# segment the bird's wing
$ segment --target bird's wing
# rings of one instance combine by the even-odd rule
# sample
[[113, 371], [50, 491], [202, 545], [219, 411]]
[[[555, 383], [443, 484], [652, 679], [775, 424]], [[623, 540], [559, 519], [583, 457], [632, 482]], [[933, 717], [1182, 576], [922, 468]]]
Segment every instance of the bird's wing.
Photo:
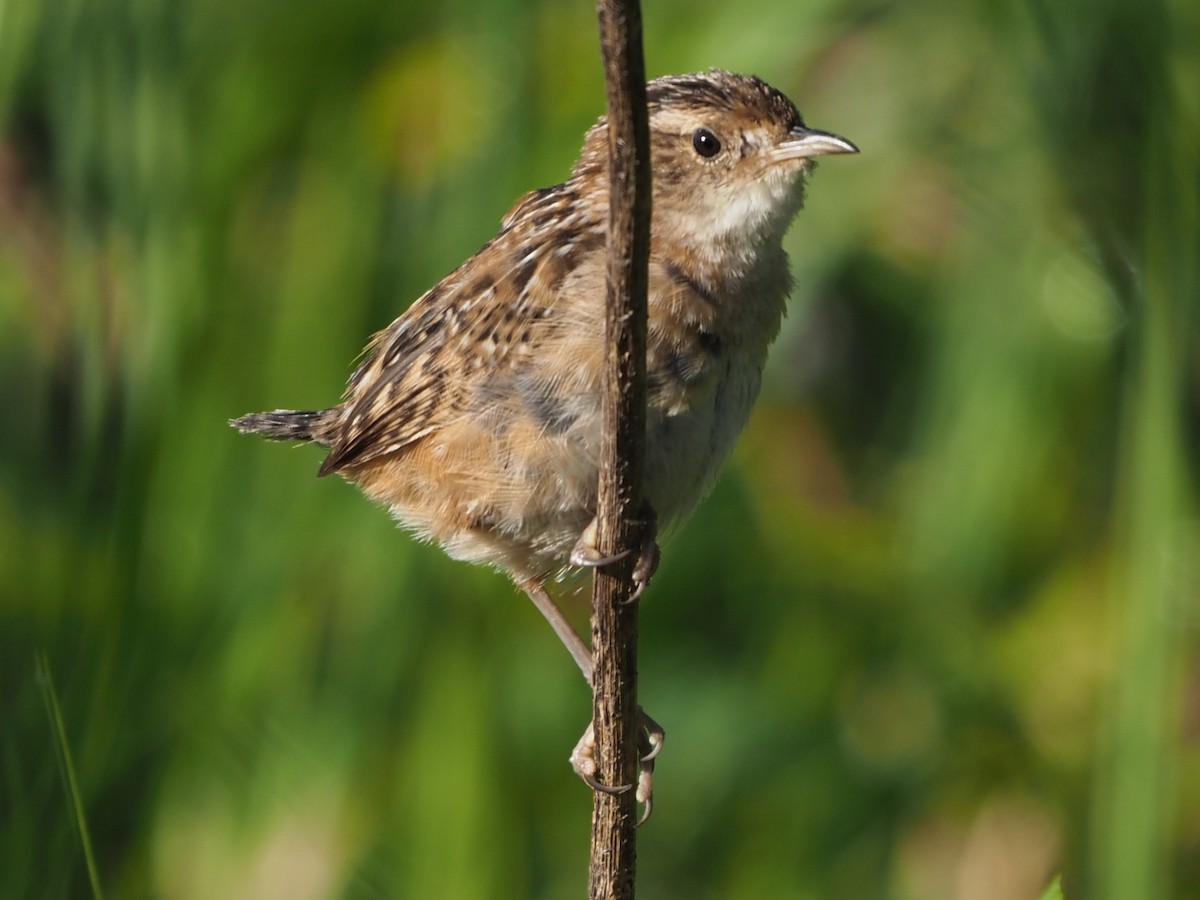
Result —
[[603, 249], [603, 233], [580, 227], [568, 184], [525, 195], [508, 215], [497, 237], [418, 300], [406, 313], [374, 337], [348, 385], [329, 455], [320, 469], [323, 475], [401, 450], [467, 413], [478, 388], [531, 361], [542, 333], [566, 325], [554, 311], [569, 276]]

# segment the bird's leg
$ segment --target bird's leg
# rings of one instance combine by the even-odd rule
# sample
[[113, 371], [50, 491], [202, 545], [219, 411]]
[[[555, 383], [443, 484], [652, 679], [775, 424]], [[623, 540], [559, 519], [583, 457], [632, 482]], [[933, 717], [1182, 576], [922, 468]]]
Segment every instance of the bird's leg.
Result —
[[[632, 575], [635, 589], [628, 601], [637, 600], [641, 596], [658, 567], [661, 555], [657, 542], [657, 515], [648, 503], [643, 506], [642, 545]], [[598, 522], [594, 518], [584, 530], [571, 552], [569, 560], [572, 564], [584, 567], [595, 568], [616, 562], [626, 557], [631, 551], [627, 550], [608, 556], [601, 554], [598, 548]]]
[[592, 652], [546, 589], [540, 580], [534, 577], [522, 577], [516, 579], [518, 585], [530, 598], [542, 614], [568, 651], [580, 669], [589, 687], [593, 687], [593, 678], [594, 666]]
[[[516, 579], [519, 587], [524, 590], [548, 622], [579, 667], [589, 687], [593, 687], [594, 661], [592, 652], [538, 578], [525, 577]], [[639, 824], [644, 823], [649, 817], [652, 807], [653, 779], [654, 762], [662, 747], [665, 737], [662, 727], [639, 707], [639, 771], [636, 788], [636, 799], [646, 807]], [[607, 793], [621, 793], [630, 789], [631, 785], [610, 786], [601, 784], [596, 778], [595, 741], [593, 724], [590, 723], [569, 757], [573, 769], [582, 780], [595, 790]]]

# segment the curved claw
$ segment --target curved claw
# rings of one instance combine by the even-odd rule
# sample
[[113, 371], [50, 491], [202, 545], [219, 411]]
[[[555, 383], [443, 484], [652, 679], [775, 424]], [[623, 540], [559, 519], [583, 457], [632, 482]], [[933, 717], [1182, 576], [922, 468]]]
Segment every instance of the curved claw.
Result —
[[653, 775], [656, 758], [661, 751], [665, 740], [665, 730], [639, 706], [638, 712], [640, 729], [638, 774], [636, 799], [645, 806], [643, 814], [637, 823], [638, 828], [649, 819], [653, 809]]
[[639, 598], [657, 570], [661, 559], [661, 552], [656, 540], [656, 531], [654, 527], [650, 527], [646, 531], [642, 546], [632, 574], [632, 578], [635, 584], [635, 589], [630, 598], [630, 602]]
[[634, 785], [625, 785], [613, 786], [605, 785], [596, 778], [597, 765], [595, 759], [594, 726], [590, 723], [570, 755], [569, 762], [576, 773], [591, 789], [604, 793], [613, 795], [623, 793], [631, 789]]
[[[657, 569], [661, 558], [660, 550], [657, 544], [657, 517], [652, 507], [646, 504], [643, 510], [644, 524], [642, 531], [642, 541], [632, 574], [634, 589], [627, 602], [633, 602], [640, 598]], [[597, 547], [598, 535], [598, 523], [594, 518], [583, 531], [570, 553], [569, 560], [571, 564], [583, 567], [595, 568], [611, 564], [627, 558], [633, 551], [628, 549], [612, 555], [602, 555]]]
[[642, 802], [644, 807], [644, 811], [635, 826], [639, 828], [647, 822], [651, 815], [653, 807], [652, 796], [647, 796]]
[[591, 568], [597, 568], [619, 561], [629, 555], [629, 549], [609, 556], [601, 554], [597, 546], [598, 538], [598, 521], [594, 518], [583, 531], [570, 553], [569, 560], [571, 564]]
[[652, 762], [661, 752], [665, 739], [665, 732], [663, 728], [641, 709], [640, 714], [642, 720], [641, 725], [643, 729], [643, 747], [649, 747], [640, 758], [643, 763]]
[[577, 772], [580, 778], [590, 787], [594, 790], [603, 793], [611, 795], [618, 795], [628, 791], [634, 786], [627, 784], [625, 785], [613, 786], [606, 785], [598, 781], [593, 775]]

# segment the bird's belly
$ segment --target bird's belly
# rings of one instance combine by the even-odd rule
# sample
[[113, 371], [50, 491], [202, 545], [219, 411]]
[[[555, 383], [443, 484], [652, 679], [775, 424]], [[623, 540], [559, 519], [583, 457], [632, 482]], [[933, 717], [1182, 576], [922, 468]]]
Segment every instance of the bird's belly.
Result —
[[[466, 417], [427, 439], [411, 452], [378, 461], [365, 469], [346, 473], [373, 497], [389, 506], [398, 520], [420, 536], [438, 542], [452, 557], [497, 565], [511, 572], [540, 573], [560, 568], [595, 513], [601, 431], [598, 398], [591, 396], [554, 410], [563, 428], [553, 429], [535, 417], [515, 415], [510, 408], [490, 422], [486, 417]], [[660, 531], [682, 522], [711, 488], [747, 419], [759, 389], [761, 367], [735, 357], [722, 361], [710, 377], [673, 394], [670, 404], [651, 402], [647, 412], [647, 435], [643, 491], [658, 516]]]

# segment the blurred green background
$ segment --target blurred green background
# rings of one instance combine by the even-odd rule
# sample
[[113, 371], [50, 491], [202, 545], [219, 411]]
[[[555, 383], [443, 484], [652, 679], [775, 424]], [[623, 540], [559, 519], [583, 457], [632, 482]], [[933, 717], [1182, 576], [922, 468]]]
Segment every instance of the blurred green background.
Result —
[[[563, 179], [604, 97], [592, 6], [548, 0], [428, 4], [307, 0], [0, 0], [0, 895], [36, 898], [126, 898], [564, 898], [584, 895], [591, 798], [565, 761], [590, 712], [585, 684], [534, 610], [504, 579], [416, 544], [346, 484], [313, 479], [321, 455], [236, 435], [225, 419], [251, 410], [332, 405], [365, 339], [488, 238], [520, 192]], [[788, 242], [798, 284], [757, 413], [714, 495], [670, 545], [642, 608], [642, 700], [670, 733], [658, 770], [655, 817], [639, 836], [641, 898], [1032, 898], [1060, 871], [1068, 898], [1200, 897], [1200, 525], [1196, 507], [1200, 433], [1200, 5], [1191, 0], [831, 2], [647, 0], [646, 58], [651, 75], [718, 67], [758, 73], [796, 99], [810, 124], [852, 137], [863, 155], [823, 163]], [[71, 753], [78, 804], [63, 777], [62, 747]], [[96, 863], [87, 866], [78, 821], [86, 821]]]

